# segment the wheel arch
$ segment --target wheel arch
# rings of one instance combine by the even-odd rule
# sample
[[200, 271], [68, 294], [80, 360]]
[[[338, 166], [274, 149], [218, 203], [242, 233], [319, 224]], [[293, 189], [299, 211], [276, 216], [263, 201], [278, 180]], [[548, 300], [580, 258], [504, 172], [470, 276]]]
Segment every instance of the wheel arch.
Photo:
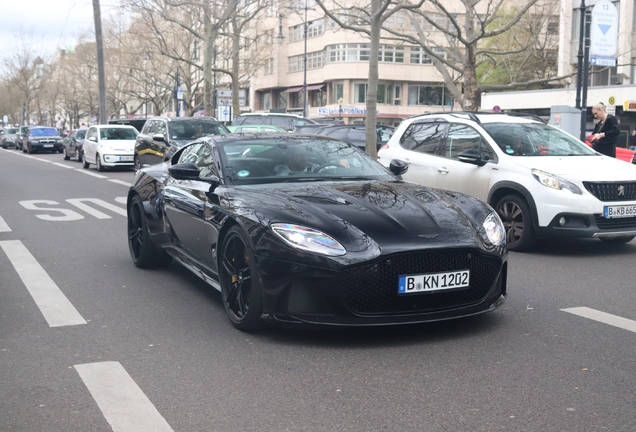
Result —
[[516, 195], [524, 199], [530, 208], [533, 226], [538, 228], [538, 214], [536, 204], [532, 195], [527, 189], [514, 182], [503, 181], [496, 184], [490, 190], [488, 197], [488, 204], [494, 208], [498, 201], [505, 196], [511, 194]]

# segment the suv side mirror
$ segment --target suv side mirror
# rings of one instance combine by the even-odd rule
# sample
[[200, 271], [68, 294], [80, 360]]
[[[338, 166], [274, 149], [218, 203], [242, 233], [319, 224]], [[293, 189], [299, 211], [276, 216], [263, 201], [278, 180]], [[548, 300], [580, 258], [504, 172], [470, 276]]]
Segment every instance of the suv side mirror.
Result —
[[165, 141], [165, 137], [164, 134], [162, 134], [158, 133], [153, 135], [152, 139], [156, 141]]
[[92, 136], [88, 138], [88, 140], [93, 142], [97, 142], [97, 138], [93, 136]]
[[401, 175], [407, 172], [408, 168], [408, 164], [406, 162], [399, 160], [395, 159], [390, 162], [389, 168], [392, 173], [396, 175]]
[[488, 162], [482, 159], [481, 155], [478, 151], [472, 150], [467, 150], [462, 152], [457, 155], [458, 158], [461, 162], [473, 164], [479, 166], [483, 166]]

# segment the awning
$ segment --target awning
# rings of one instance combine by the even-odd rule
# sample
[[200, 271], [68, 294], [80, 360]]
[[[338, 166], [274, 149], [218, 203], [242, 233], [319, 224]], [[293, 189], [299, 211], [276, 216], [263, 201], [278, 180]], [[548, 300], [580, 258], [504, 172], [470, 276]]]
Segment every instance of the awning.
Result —
[[[307, 91], [317, 90], [322, 88], [326, 85], [324, 83], [322, 84], [307, 85], [307, 88], [306, 86]], [[283, 91], [282, 93], [288, 93], [299, 92], [303, 90], [303, 86], [299, 86], [301, 87], [291, 87]]]

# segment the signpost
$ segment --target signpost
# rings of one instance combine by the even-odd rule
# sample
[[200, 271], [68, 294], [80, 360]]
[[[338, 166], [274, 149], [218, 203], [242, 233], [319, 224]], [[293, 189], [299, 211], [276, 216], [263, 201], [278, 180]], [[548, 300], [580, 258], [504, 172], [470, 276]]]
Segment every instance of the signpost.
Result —
[[592, 11], [590, 58], [590, 65], [616, 67], [616, 56], [618, 41], [618, 29], [619, 19], [618, 12], [614, 4], [607, 0], [602, 0], [595, 5]]

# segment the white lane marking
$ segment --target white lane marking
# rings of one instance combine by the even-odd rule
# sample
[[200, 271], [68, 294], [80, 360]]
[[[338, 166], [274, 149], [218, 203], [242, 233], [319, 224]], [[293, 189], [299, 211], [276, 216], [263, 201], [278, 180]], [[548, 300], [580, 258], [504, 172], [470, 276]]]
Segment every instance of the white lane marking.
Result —
[[126, 186], [131, 186], [131, 182], [127, 182], [116, 179], [109, 179], [109, 181], [115, 183], [120, 184]]
[[53, 163], [50, 161], [45, 159], [37, 158], [39, 157], [34, 157], [34, 159], [47, 163]]
[[12, 231], [8, 225], [2, 217], [0, 215], [0, 232], [10, 232]]
[[58, 166], [69, 169], [73, 169], [73, 167], [62, 163], [56, 163], [58, 162], [52, 164]]
[[565, 312], [566, 312], [603, 323], [627, 330], [634, 332], [636, 332], [636, 321], [628, 319], [586, 307], [576, 307], [574, 308], [560, 309]]
[[115, 198], [115, 201], [122, 204], [127, 204], [127, 197], [119, 197]]
[[67, 199], [66, 201], [71, 204], [86, 212], [99, 219], [113, 218], [83, 203], [86, 202], [92, 203], [112, 211], [113, 212], [123, 216], [127, 216], [126, 210], [114, 205], [100, 199], [90, 198], [84, 198], [80, 199]]
[[83, 219], [85, 217], [72, 210], [60, 208], [48, 208], [38, 207], [38, 205], [59, 205], [58, 202], [50, 200], [29, 200], [27, 201], [21, 201], [18, 203], [28, 210], [39, 210], [49, 212], [57, 212], [62, 213], [62, 216], [56, 216], [48, 214], [42, 214], [36, 215], [37, 218], [49, 221], [71, 221]]
[[130, 376], [119, 362], [110, 361], [106, 362], [82, 364], [74, 366], [114, 432], [171, 432], [174, 431], [148, 398]]
[[89, 171], [86, 169], [78, 169], [76, 168], [75, 170], [82, 173], [98, 178], [109, 178], [106, 176], [102, 175]]
[[57, 327], [71, 325], [86, 324], [86, 322], [29, 251], [18, 239], [9, 241], [0, 241], [0, 247], [2, 248], [34, 300], [50, 327]]

